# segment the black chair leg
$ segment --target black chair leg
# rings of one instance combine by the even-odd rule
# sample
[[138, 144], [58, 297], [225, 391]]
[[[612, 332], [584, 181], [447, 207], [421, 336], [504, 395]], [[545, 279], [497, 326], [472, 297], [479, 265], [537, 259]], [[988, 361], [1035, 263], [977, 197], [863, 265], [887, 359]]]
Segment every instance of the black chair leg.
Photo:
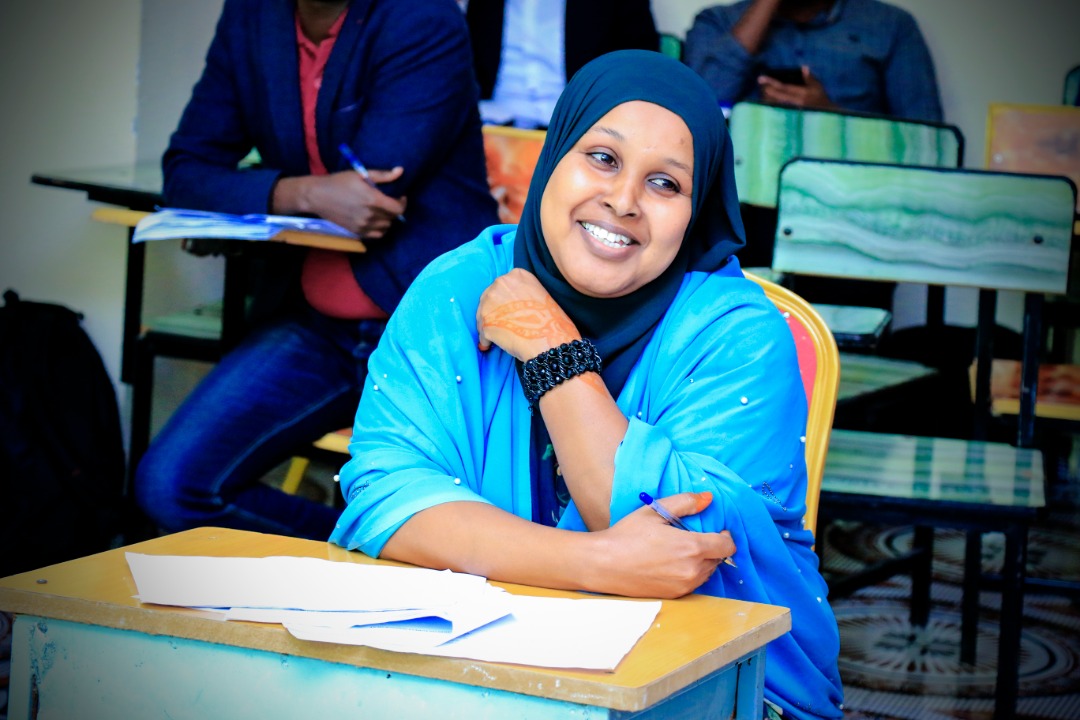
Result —
[[982, 571], [982, 537], [980, 531], [966, 531], [962, 590], [960, 659], [963, 664], [973, 665], [976, 657], [980, 590]]
[[914, 531], [913, 548], [918, 551], [911, 568], [912, 589], [910, 611], [910, 624], [912, 628], [925, 628], [928, 622], [930, 612], [934, 531], [932, 527], [924, 526], [915, 526]]
[[133, 494], [135, 471], [149, 444], [150, 437], [155, 355], [152, 338], [142, 337], [135, 344], [132, 385], [132, 411], [128, 471], [127, 494]]

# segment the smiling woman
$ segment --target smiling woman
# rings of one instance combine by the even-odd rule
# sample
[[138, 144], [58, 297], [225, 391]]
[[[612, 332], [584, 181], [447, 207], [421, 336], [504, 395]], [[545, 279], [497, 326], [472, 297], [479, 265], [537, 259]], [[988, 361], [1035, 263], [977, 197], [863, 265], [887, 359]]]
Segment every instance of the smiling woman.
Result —
[[575, 290], [592, 297], [618, 297], [634, 291], [656, 278], [670, 265], [681, 245], [692, 213], [691, 194], [693, 183], [693, 140], [683, 119], [661, 106], [639, 100], [617, 105], [586, 132], [555, 168], [541, 202], [541, 223], [548, 248], [557, 266]]
[[[731, 153], [722, 115], [703, 80], [677, 61], [649, 51], [623, 51], [598, 58], [574, 76], [557, 105], [518, 226], [497, 226], [430, 264], [406, 294], [369, 362], [369, 378], [358, 408], [350, 459], [339, 475], [348, 504], [330, 540], [354, 550], [436, 568], [450, 568], [505, 581], [640, 597], [677, 597], [693, 591], [779, 605], [792, 609], [793, 631], [770, 645], [765, 674], [766, 697], [789, 718], [840, 717], [842, 697], [837, 669], [838, 633], [812, 547], [813, 535], [804, 528], [806, 473], [804, 450], [806, 406], [793, 340], [783, 319], [757, 285], [744, 277], [733, 255], [743, 244]], [[638, 498], [646, 492], [694, 532], [676, 529]]]

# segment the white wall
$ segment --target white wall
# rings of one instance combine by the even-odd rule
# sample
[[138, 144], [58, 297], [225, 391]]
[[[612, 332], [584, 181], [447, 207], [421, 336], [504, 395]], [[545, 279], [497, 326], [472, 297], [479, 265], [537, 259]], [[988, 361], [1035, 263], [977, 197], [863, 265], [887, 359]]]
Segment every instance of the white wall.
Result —
[[36, 171], [132, 162], [135, 146], [136, 72], [139, 48], [140, 0], [111, 0], [91, 3], [71, 0], [61, 3], [6, 2], [0, 5], [0, 97], [6, 99], [0, 152], [0, 290], [12, 287], [24, 298], [62, 303], [85, 314], [85, 326], [98, 348], [114, 380], [119, 378], [121, 323], [126, 235], [121, 229], [88, 221], [93, 207], [81, 193], [32, 185], [29, 178]]

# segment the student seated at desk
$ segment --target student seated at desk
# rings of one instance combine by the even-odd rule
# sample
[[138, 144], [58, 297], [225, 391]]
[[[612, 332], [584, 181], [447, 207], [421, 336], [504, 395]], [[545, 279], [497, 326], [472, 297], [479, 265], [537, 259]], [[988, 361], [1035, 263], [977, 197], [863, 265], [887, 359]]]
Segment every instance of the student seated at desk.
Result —
[[[575, 74], [556, 106], [519, 226], [495, 226], [431, 264], [410, 288], [375, 349], [354, 425], [353, 457], [340, 472], [347, 503], [331, 541], [376, 556], [533, 585], [644, 597], [671, 597], [697, 592], [791, 607], [793, 631], [769, 645], [765, 694], [788, 718], [840, 717], [842, 697], [837, 666], [839, 637], [809, 532], [803, 528], [806, 486], [804, 438], [807, 407], [790, 330], [762, 290], [744, 277], [733, 254], [743, 242], [729, 140], [720, 110], [703, 80], [678, 61], [653, 52], [630, 50], [603, 55]], [[676, 529], [638, 498], [645, 491], [694, 530]]]
[[[406, 288], [429, 260], [469, 239], [498, 217], [488, 189], [467, 27], [455, 4], [407, 0], [226, 0], [203, 72], [163, 160], [165, 200], [169, 206], [236, 213], [310, 214], [326, 218], [360, 234], [368, 252], [349, 254], [310, 250], [302, 257], [288, 256], [284, 275], [259, 277], [273, 292], [304, 296], [248, 336], [217, 365], [174, 414], [152, 443], [137, 470], [136, 497], [141, 507], [167, 532], [209, 524], [326, 540], [339, 513], [331, 507], [273, 489], [259, 480], [271, 469], [326, 432], [349, 425], [365, 375], [365, 361]], [[343, 142], [371, 169], [371, 185], [338, 152]], [[262, 157], [259, 169], [236, 169], [253, 146]]]
[[747, 99], [799, 107], [866, 112], [907, 119], [941, 122], [942, 112], [935, 71], [929, 50], [914, 18], [908, 12], [880, 0], [745, 0], [702, 9], [686, 36], [685, 61], [708, 81], [722, 104], [728, 107]]

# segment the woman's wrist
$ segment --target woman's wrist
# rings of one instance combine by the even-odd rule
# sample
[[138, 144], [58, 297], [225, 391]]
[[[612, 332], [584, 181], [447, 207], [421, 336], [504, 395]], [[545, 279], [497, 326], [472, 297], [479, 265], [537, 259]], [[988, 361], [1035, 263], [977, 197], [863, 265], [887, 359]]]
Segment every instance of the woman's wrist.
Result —
[[579, 375], [589, 372], [601, 373], [602, 369], [602, 361], [594, 345], [588, 339], [575, 339], [544, 351], [524, 362], [522, 374], [523, 389], [531, 407], [535, 407], [543, 395], [560, 384]]

